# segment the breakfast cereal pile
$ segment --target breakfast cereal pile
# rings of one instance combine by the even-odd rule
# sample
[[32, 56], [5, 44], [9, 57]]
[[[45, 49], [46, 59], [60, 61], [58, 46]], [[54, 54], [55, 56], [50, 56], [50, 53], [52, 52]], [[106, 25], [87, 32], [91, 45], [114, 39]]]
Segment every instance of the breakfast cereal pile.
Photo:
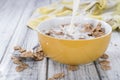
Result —
[[19, 52], [20, 53], [19, 56], [17, 56], [13, 55], [11, 58], [13, 62], [13, 63], [18, 65], [16, 68], [17, 73], [18, 72], [22, 71], [28, 67], [29, 67], [29, 65], [23, 62], [22, 59], [25, 58], [31, 58], [36, 61], [40, 61], [44, 59], [45, 56], [46, 58], [46, 56], [43, 52], [42, 48], [40, 47], [37, 48], [35, 52], [29, 51], [25, 51], [27, 50], [19, 46], [15, 46], [14, 49], [14, 50]]
[[62, 39], [68, 39], [72, 40], [70, 39], [75, 40], [86, 39], [90, 39], [95, 38], [105, 35], [105, 28], [103, 28], [101, 23], [99, 23], [95, 26], [92, 24], [87, 24], [89, 23], [82, 25], [84, 24], [80, 24], [76, 23], [78, 24], [74, 24], [74, 28], [73, 26], [72, 30], [73, 28], [72, 33], [68, 33], [68, 31], [70, 27], [70, 25], [68, 24], [64, 24], [57, 27], [52, 27], [49, 29], [42, 30], [42, 34], [43, 33], [46, 35], [57, 38]]

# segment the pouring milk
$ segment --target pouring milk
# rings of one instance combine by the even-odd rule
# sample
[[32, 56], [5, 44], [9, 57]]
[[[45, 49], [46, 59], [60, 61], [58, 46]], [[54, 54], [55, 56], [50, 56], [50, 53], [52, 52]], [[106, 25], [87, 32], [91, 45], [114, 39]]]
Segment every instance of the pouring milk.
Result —
[[73, 8], [72, 17], [69, 30], [68, 29], [68, 34], [72, 34], [74, 31], [74, 26], [75, 28], [74, 24], [74, 21], [75, 17], [77, 14], [79, 8], [80, 0], [73, 0]]

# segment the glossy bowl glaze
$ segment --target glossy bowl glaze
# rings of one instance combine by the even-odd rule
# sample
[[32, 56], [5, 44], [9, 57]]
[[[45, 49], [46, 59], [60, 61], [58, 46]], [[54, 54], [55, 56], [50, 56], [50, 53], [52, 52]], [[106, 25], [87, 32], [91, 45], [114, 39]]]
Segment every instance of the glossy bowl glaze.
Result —
[[89, 22], [94, 24], [98, 24], [96, 23], [101, 22], [102, 26], [105, 28], [106, 34], [100, 37], [92, 39], [84, 40], [71, 40], [59, 39], [45, 35], [42, 32], [41, 34], [41, 30], [51, 28], [49, 27], [57, 26], [61, 24], [69, 24], [71, 19], [71, 17], [63, 17], [59, 18], [56, 18], [48, 20], [40, 24], [39, 28], [38, 26], [39, 31], [38, 33], [39, 41], [43, 49], [43, 50], [47, 55], [47, 56], [51, 58], [51, 59], [64, 64], [75, 65], [83, 64], [91, 62], [97, 59], [98, 58], [104, 53], [108, 46], [110, 40], [112, 29], [110, 25], [102, 21], [94, 19], [82, 17], [75, 17], [75, 22], [78, 23], [83, 23], [83, 24], [87, 22], [89, 23]]

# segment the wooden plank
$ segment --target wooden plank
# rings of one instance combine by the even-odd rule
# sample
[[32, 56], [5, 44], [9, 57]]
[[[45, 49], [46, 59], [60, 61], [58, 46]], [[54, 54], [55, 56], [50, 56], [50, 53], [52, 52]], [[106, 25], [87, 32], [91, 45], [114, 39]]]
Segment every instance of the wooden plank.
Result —
[[0, 0], [0, 10], [1, 8], [7, 1], [8, 0]]
[[[6, 80], [12, 80], [13, 78], [19, 80], [45, 80], [46, 78], [46, 67], [47, 63], [45, 58], [43, 61], [37, 61], [39, 62], [35, 61], [34, 61], [30, 59], [26, 59], [25, 62], [26, 63], [29, 65], [29, 68], [25, 70], [24, 71], [19, 73], [15, 71], [15, 67], [16, 65], [12, 63], [11, 62], [10, 67], [8, 71], [6, 76], [8, 79]], [[29, 29], [27, 33], [26, 38], [22, 46], [26, 49], [28, 50], [32, 50], [33, 47], [37, 44], [38, 44], [38, 40], [37, 35], [35, 31]], [[19, 76], [14, 76], [14, 75], [18, 75]]]
[[26, 64], [27, 63], [31, 66], [28, 69], [20, 73], [17, 73], [15, 70], [15, 66], [17, 65], [14, 65], [10, 59], [11, 55], [14, 54], [19, 54], [15, 52], [14, 53], [13, 46], [18, 45], [20, 45], [28, 49], [30, 49], [34, 47], [34, 46], [38, 44], [38, 41], [36, 32], [32, 31], [33, 30], [28, 30], [28, 27], [27, 29], [26, 24], [34, 9], [36, 9], [36, 7], [47, 4], [49, 4], [48, 0], [43, 0], [45, 1], [40, 0], [38, 1], [34, 0], [30, 0], [27, 7], [25, 9], [22, 16], [21, 17], [20, 21], [14, 34], [10, 42], [6, 51], [6, 53], [1, 63], [0, 67], [0, 71], [2, 75], [2, 76], [0, 79], [1, 80], [1, 78], [3, 78], [3, 80], [17, 80], [15, 79], [20, 80], [45, 80], [46, 78], [46, 60], [45, 60], [41, 62], [37, 62], [26, 60]]
[[[112, 35], [112, 37], [109, 47], [106, 52], [109, 56], [111, 58], [107, 59], [110, 61], [110, 66], [111, 64], [112, 69], [107, 71], [103, 71], [98, 63], [96, 63], [97, 65], [98, 70], [101, 78], [101, 80], [120, 80], [120, 68], [119, 70], [120, 64], [120, 33], [118, 32], [113, 32]], [[117, 46], [114, 45], [117, 44]]]
[[[1, 55], [0, 53], [0, 58], [1, 60], [2, 56], [5, 52], [4, 53], [5, 49], [7, 49], [8, 44], [11, 40], [12, 36], [13, 35], [19, 21], [19, 18], [23, 15], [22, 12], [20, 13], [22, 14], [19, 13], [21, 8], [21, 5], [23, 6], [26, 4], [22, 4], [26, 2], [23, 0], [21, 0], [21, 3], [18, 1], [15, 3], [16, 0], [10, 1], [10, 0], [6, 3], [5, 7], [7, 8], [4, 9], [6, 10], [1, 13], [0, 14], [1, 19], [0, 17], [1, 21], [0, 22], [0, 46], [1, 44], [0, 48], [1, 50], [0, 51]], [[46, 0], [45, 1], [39, 0], [38, 1], [36, 0], [33, 2], [33, 6], [32, 9], [31, 7], [32, 11], [36, 9], [36, 8], [44, 5], [49, 3], [49, 1], [47, 0], [46, 4], [45, 2]], [[18, 12], [18, 13], [12, 13], [11, 16], [9, 10], [11, 11], [11, 9], [14, 9], [14, 11], [14, 12]], [[11, 5], [12, 3], [16, 5], [15, 6], [16, 7], [18, 8], [15, 8], [15, 9], [13, 8], [15, 7]], [[4, 16], [2, 16], [3, 14], [7, 14]], [[20, 5], [17, 6], [18, 3]], [[31, 11], [30, 16], [32, 13]], [[6, 5], [7, 5], [9, 6], [7, 7]], [[20, 10], [19, 8], [17, 7], [20, 7]], [[13, 17], [14, 15], [14, 19]], [[27, 2], [28, 4], [28, 1]]]
[[80, 65], [78, 70], [76, 71], [68, 71], [67, 66], [68, 65], [58, 63], [54, 61], [50, 60], [49, 59], [48, 73], [48, 78], [51, 78], [54, 74], [58, 73], [63, 72], [65, 73], [65, 77], [62, 79], [60, 80], [99, 80], [99, 78], [95, 67], [93, 63], [91, 63], [84, 65]]
[[[9, 43], [12, 37], [12, 36], [14, 33], [16, 29], [18, 23], [23, 12], [28, 0], [23, 0], [25, 1], [22, 0], [18, 2], [19, 1], [13, 0], [10, 0], [6, 1], [5, 5], [2, 6], [0, 10], [0, 46], [1, 44], [0, 49], [0, 61], [2, 57], [2, 56], [5, 52], [5, 50], [6, 50]], [[21, 6], [22, 5], [24, 6]]]

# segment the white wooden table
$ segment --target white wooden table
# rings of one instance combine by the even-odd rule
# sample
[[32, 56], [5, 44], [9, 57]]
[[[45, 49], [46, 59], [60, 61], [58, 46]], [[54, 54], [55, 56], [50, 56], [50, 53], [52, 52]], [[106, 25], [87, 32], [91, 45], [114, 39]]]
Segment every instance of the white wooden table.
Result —
[[[113, 32], [111, 41], [109, 47], [106, 52], [110, 56], [109, 60], [111, 63], [111, 65], [112, 69], [108, 71], [103, 71], [97, 63], [95, 62], [88, 64], [79, 66], [79, 70], [73, 72], [66, 69], [66, 65], [60, 64], [49, 59], [44, 59], [43, 61], [35, 62], [31, 60], [25, 60], [27, 64], [29, 64], [30, 67], [27, 69], [19, 73], [15, 71], [15, 67], [16, 65], [11, 61], [10, 57], [12, 54], [16, 54], [16, 53], [13, 49], [13, 48], [15, 45], [19, 45], [24, 47], [29, 50], [33, 48], [34, 46], [38, 44], [38, 39], [37, 34], [36, 32], [32, 30], [27, 28], [26, 25], [27, 22], [31, 16], [33, 11], [38, 7], [42, 6], [47, 5], [55, 1], [56, 0], [0, 0], [0, 80], [47, 80], [50, 76], [51, 78], [53, 74], [61, 72], [64, 72], [66, 76], [62, 79], [60, 80], [120, 80], [120, 32]], [[117, 44], [117, 46], [114, 45]]]

